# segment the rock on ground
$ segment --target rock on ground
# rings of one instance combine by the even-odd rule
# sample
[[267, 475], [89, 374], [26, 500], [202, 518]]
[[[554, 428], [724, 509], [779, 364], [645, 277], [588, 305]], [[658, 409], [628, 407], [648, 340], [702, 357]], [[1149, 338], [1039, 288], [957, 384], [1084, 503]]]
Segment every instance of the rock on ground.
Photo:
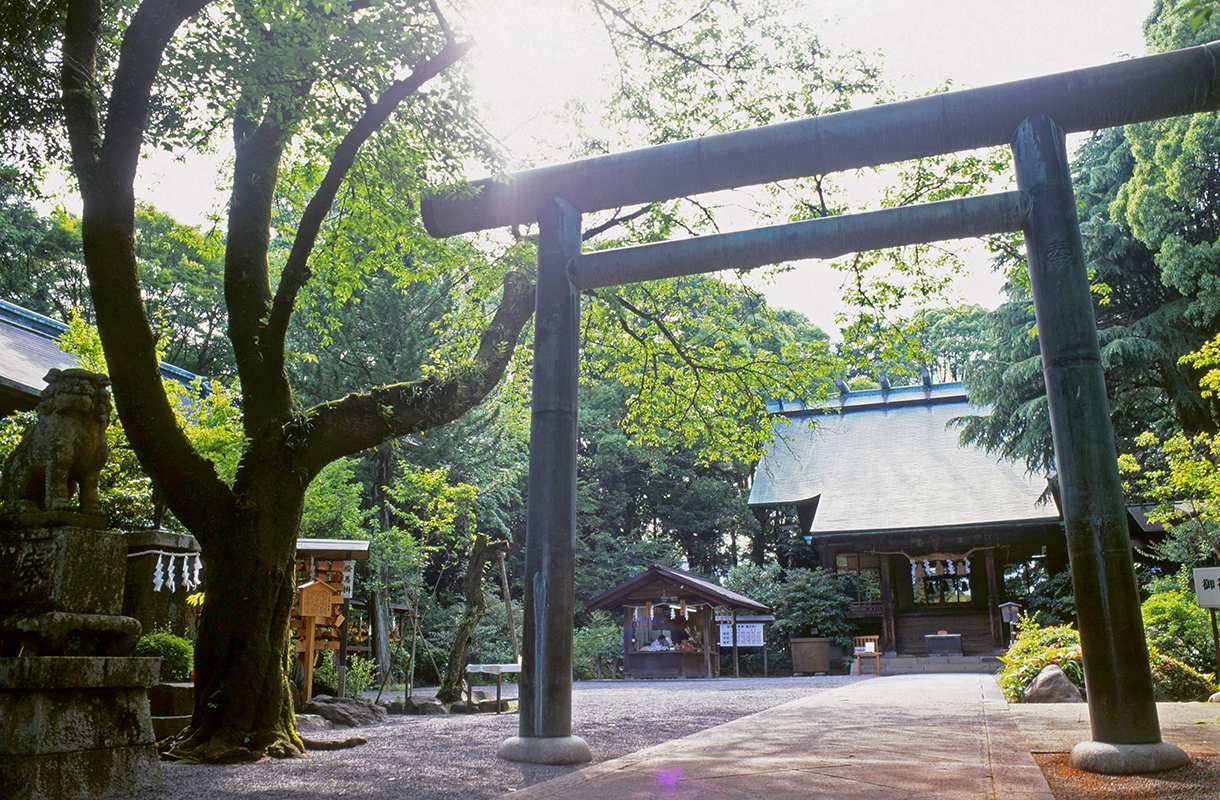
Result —
[[1085, 702], [1079, 690], [1063, 672], [1059, 666], [1053, 664], [1045, 667], [1026, 690], [1021, 699], [1022, 703], [1076, 703]]
[[448, 713], [445, 705], [434, 697], [422, 697], [417, 695], [406, 698], [400, 698], [381, 704], [392, 715], [404, 714], [409, 715], [442, 715]]
[[338, 725], [353, 727], [382, 724], [389, 718], [385, 708], [352, 698], [339, 698], [326, 695], [318, 695], [300, 709], [302, 714], [318, 715]]
[[297, 714], [295, 718], [296, 727], [298, 731], [310, 731], [330, 729], [334, 727], [333, 723], [319, 715], [313, 714]]

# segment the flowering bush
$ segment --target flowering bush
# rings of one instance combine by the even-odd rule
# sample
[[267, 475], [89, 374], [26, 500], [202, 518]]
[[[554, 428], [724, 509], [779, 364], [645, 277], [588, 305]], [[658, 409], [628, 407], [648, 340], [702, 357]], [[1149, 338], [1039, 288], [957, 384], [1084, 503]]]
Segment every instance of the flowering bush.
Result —
[[1081, 649], [1078, 631], [1067, 625], [1039, 627], [1037, 615], [1023, 615], [1015, 626], [1016, 638], [1006, 654], [1000, 658], [1004, 666], [997, 675], [997, 682], [1009, 702], [1020, 702], [1026, 689], [1045, 667], [1052, 664], [1058, 665], [1073, 683], [1083, 689], [1083, 675]]
[[1217, 689], [1211, 675], [1202, 674], [1183, 662], [1161, 653], [1150, 647], [1150, 659], [1154, 689], [1158, 700], [1173, 702], [1192, 702], [1205, 700]]
[[1216, 663], [1208, 612], [1199, 607], [1192, 590], [1188, 587], [1174, 591], [1164, 591], [1153, 594], [1142, 604], [1141, 609], [1148, 645], [1163, 654], [1187, 665], [1195, 672], [1200, 673], [1213, 669]]

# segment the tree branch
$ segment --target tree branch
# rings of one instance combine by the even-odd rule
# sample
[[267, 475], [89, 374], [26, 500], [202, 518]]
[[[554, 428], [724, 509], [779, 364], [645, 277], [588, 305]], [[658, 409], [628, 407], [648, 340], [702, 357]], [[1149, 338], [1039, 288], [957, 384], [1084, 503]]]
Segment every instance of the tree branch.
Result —
[[383, 93], [346, 135], [333, 154], [327, 173], [304, 211], [273, 302], [263, 344], [265, 357], [269, 360], [278, 354], [281, 361], [288, 326], [298, 293], [312, 276], [307, 263], [325, 218], [333, 206], [334, 200], [361, 147], [381, 126], [405, 99], [462, 58], [474, 46], [472, 41], [447, 44], [438, 54], [418, 65], [410, 76], [395, 83]]
[[220, 530], [220, 520], [233, 497], [210, 462], [195, 451], [177, 421], [161, 382], [155, 339], [141, 297], [134, 238], [134, 177], [147, 120], [149, 99], [164, 49], [179, 26], [205, 6], [209, 0], [146, 0], [137, 10], [123, 37], [103, 134], [98, 113], [100, 102], [96, 79], [96, 61], [102, 9], [97, 0], [70, 0], [65, 30], [61, 79], [65, 95], [65, 118], [83, 198], [82, 231], [84, 255], [101, 339], [111, 375], [117, 410], [128, 438], [145, 472], [154, 477], [176, 516], [193, 531], [206, 535]]
[[634, 220], [650, 212], [657, 205], [655, 204], [649, 204], [623, 216], [615, 216], [601, 225], [596, 226], [582, 233], [581, 240], [588, 241], [606, 231], [630, 221]]
[[510, 272], [505, 276], [502, 301], [494, 317], [482, 334], [477, 351], [467, 364], [447, 376], [432, 376], [409, 382], [379, 387], [367, 393], [357, 393], [311, 408], [291, 424], [306, 443], [296, 459], [296, 464], [311, 477], [330, 461], [373, 447], [391, 439], [444, 424], [456, 419], [481, 402], [500, 380], [510, 362], [522, 329], [534, 312], [534, 284], [532, 278], [520, 272]]

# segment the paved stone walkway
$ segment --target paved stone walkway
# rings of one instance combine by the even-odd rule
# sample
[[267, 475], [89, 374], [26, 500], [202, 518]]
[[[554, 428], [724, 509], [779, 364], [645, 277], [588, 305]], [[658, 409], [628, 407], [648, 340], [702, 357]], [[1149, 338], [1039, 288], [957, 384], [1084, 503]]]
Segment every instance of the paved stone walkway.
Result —
[[583, 769], [566, 776], [504, 795], [519, 800], [650, 800], [655, 797], [670, 800], [813, 800], [817, 798], [887, 800], [894, 798], [1005, 798], [1011, 800], [1054, 800], [1048, 786], [991, 675], [941, 674], [883, 677], [820, 693], [680, 739]]

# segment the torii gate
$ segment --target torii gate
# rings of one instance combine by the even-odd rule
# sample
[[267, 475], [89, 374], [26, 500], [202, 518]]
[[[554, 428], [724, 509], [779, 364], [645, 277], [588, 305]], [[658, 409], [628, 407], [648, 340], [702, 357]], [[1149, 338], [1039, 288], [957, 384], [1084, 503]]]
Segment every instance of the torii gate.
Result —
[[[498, 754], [509, 760], [556, 764], [589, 761], [592, 753], [571, 728], [573, 591], [576, 478], [579, 291], [592, 288], [890, 247], [1020, 230], [1025, 236], [1082, 647], [1092, 739], [1073, 748], [1072, 765], [1098, 773], [1145, 772], [1177, 767], [1190, 760], [1178, 747], [1161, 741], [1096, 331], [1065, 146], [1065, 132], [1089, 131], [1220, 108], [1220, 41], [1200, 46], [1078, 71], [848, 111], [599, 157], [474, 182], [473, 193], [435, 194], [422, 198], [421, 211], [428, 232], [437, 237], [536, 221], [539, 226], [537, 287], [519, 735], [503, 742]], [[1005, 144], [1012, 146], [1019, 191], [775, 226], [748, 231], [581, 254], [581, 213]]]

